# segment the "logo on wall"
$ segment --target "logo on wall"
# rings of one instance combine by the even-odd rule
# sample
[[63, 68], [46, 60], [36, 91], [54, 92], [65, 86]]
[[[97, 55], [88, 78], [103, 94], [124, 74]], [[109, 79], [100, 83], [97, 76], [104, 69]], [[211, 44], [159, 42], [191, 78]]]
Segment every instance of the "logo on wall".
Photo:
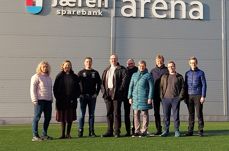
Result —
[[37, 14], [41, 12], [42, 10], [43, 0], [26, 0], [26, 8], [27, 12], [34, 14]]
[[[120, 0], [119, 6], [114, 6], [108, 5], [112, 0], [52, 0], [51, 7], [56, 8], [56, 14], [64, 16], [109, 16], [103, 14], [109, 14], [109, 8], [113, 7], [113, 9], [118, 9], [120, 15], [124, 17], [135, 18], [139, 17], [142, 18], [155, 18], [164, 19], [168, 18], [173, 19], [183, 19], [200, 20], [204, 20], [204, 4], [199, 0], [186, 0], [187, 2], [183, 0]], [[33, 14], [37, 14], [41, 12], [43, 7], [43, 0], [26, 0], [26, 6], [27, 12]], [[110, 15], [112, 12], [110, 10]]]

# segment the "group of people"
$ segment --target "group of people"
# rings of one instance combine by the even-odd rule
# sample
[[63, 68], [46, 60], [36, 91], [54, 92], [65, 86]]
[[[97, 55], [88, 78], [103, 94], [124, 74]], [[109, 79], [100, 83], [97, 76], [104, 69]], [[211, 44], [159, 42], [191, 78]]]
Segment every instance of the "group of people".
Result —
[[[36, 70], [36, 74], [32, 76], [30, 90], [31, 98], [34, 105], [34, 116], [32, 124], [33, 137], [31, 141], [39, 141], [53, 139], [47, 133], [49, 124], [51, 119], [52, 109], [53, 93], [56, 101], [56, 120], [61, 123], [61, 134], [60, 139], [70, 139], [72, 122], [76, 120], [76, 114], [77, 102], [79, 99], [80, 105], [80, 112], [78, 128], [78, 137], [83, 137], [85, 116], [87, 107], [89, 115], [89, 132], [88, 136], [92, 137], [96, 137], [94, 126], [96, 100], [100, 90], [106, 105], [107, 131], [100, 137], [120, 137], [121, 121], [121, 106], [123, 101], [124, 106], [125, 124], [126, 132], [125, 136], [140, 137], [149, 135], [148, 129], [149, 121], [149, 110], [154, 108], [155, 124], [157, 132], [153, 135], [158, 135], [165, 137], [169, 135], [170, 118], [172, 109], [174, 121], [175, 138], [181, 136], [179, 129], [180, 123], [179, 115], [180, 107], [180, 101], [184, 100], [187, 105], [189, 113], [189, 126], [186, 136], [193, 136], [195, 117], [195, 108], [197, 114], [199, 127], [198, 132], [199, 136], [203, 136], [204, 121], [203, 118], [203, 104], [205, 101], [207, 85], [204, 72], [197, 67], [198, 62], [196, 56], [189, 59], [190, 70], [185, 73], [185, 78], [176, 71], [176, 66], [174, 61], [169, 61], [166, 68], [164, 61], [164, 57], [158, 54], [155, 59], [156, 65], [149, 73], [144, 60], [140, 60], [137, 68], [133, 59], [127, 59], [127, 68], [119, 64], [117, 55], [114, 54], [110, 56], [110, 65], [103, 71], [101, 79], [98, 72], [92, 68], [92, 58], [87, 56], [84, 60], [84, 68], [77, 74], [74, 73], [71, 62], [67, 60], [62, 63], [60, 73], [57, 75], [53, 87], [50, 75], [50, 66], [48, 62], [44, 61], [40, 62]], [[43, 112], [44, 114], [44, 120], [42, 137], [39, 136], [38, 129], [38, 123]], [[160, 109], [162, 103], [164, 119], [164, 131], [162, 131]], [[133, 110], [133, 126], [131, 130], [131, 121], [130, 119], [131, 105]], [[141, 115], [143, 120], [141, 125]]]

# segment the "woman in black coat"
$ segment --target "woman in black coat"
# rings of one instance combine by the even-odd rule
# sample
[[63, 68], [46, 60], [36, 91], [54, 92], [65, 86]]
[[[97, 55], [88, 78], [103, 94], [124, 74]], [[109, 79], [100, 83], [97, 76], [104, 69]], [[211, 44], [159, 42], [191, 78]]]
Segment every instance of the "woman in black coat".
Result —
[[[77, 98], [78, 98], [80, 93], [79, 82], [78, 76], [74, 73], [72, 69], [72, 65], [70, 61], [66, 60], [67, 61], [64, 61], [61, 67], [61, 72], [57, 75], [55, 80], [53, 90], [54, 88], [54, 95], [56, 99], [56, 121], [61, 122], [61, 126], [62, 134], [60, 138], [60, 139], [69, 138], [70, 140], [71, 136], [70, 134], [71, 130], [72, 122], [76, 120], [76, 118]], [[66, 122], [67, 124], [67, 132], [65, 136]]]

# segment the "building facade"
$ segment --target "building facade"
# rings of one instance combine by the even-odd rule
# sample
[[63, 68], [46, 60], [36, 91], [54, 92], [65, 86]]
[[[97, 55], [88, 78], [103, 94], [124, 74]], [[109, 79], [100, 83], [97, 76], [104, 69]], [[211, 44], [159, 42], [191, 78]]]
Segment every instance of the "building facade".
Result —
[[[207, 81], [208, 85], [207, 96], [204, 106], [205, 119], [211, 121], [229, 121], [229, 101], [228, 97], [229, 77], [228, 54], [229, 12], [229, 0], [115, 0], [21, 0], [13, 1], [5, 0], [1, 0], [0, 11], [0, 63], [2, 66], [0, 73], [0, 124], [13, 123], [30, 123], [33, 116], [33, 106], [30, 99], [29, 89], [31, 76], [35, 73], [36, 66], [42, 60], [47, 60], [52, 67], [51, 76], [54, 82], [55, 77], [60, 70], [60, 64], [67, 59], [71, 60], [73, 64], [73, 68], [76, 73], [83, 68], [83, 61], [86, 56], [91, 56], [93, 59], [93, 67], [101, 73], [109, 63], [109, 54], [116, 53], [119, 57], [120, 64], [125, 65], [127, 58], [134, 58], [137, 62], [141, 59], [146, 60], [148, 70], [152, 69], [155, 65], [154, 57], [158, 54], [164, 55], [166, 64], [169, 60], [175, 60], [177, 67], [177, 71], [183, 75], [189, 68], [187, 59], [191, 56], [197, 56], [199, 63], [199, 67], [205, 71]], [[96, 110], [96, 121], [104, 121], [106, 113], [104, 102], [100, 95], [98, 99]], [[188, 114], [187, 108], [183, 102], [181, 105], [181, 120], [187, 120]], [[53, 113], [55, 113], [55, 107], [53, 103]]]

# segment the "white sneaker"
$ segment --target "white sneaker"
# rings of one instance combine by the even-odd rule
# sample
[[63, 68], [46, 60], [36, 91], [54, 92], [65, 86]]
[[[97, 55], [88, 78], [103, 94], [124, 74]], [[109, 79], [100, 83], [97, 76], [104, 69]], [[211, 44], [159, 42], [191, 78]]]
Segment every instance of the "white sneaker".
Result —
[[42, 141], [42, 139], [38, 136], [34, 136], [32, 139], [33, 142], [38, 141]]

